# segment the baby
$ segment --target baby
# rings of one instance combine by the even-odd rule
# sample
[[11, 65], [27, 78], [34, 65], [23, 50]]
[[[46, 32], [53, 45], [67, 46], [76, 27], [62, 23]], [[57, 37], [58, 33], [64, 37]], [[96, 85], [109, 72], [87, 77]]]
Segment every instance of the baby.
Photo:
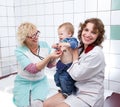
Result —
[[68, 22], [62, 24], [58, 27], [59, 43], [53, 44], [52, 47], [53, 48], [55, 49], [63, 52], [62, 56], [61, 56], [59, 61], [57, 63], [56, 68], [56, 72], [54, 76], [54, 79], [57, 86], [61, 88], [60, 89], [62, 90], [58, 91], [62, 93], [64, 97], [66, 97], [72, 93], [76, 92], [76, 87], [74, 85], [75, 82], [68, 73], [67, 70], [71, 66], [73, 59], [72, 60], [72, 55], [71, 50], [77, 48], [78, 48], [78, 42], [76, 38], [72, 37], [74, 33], [74, 28], [72, 24]]

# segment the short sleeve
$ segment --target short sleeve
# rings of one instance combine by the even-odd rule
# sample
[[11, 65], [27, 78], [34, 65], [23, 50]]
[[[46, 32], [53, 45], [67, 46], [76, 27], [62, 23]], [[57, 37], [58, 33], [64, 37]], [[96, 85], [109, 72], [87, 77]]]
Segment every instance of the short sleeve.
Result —
[[26, 56], [24, 52], [28, 49], [20, 47], [17, 47], [15, 51], [15, 54], [18, 62], [21, 68], [23, 69], [28, 65], [31, 63], [30, 59]]

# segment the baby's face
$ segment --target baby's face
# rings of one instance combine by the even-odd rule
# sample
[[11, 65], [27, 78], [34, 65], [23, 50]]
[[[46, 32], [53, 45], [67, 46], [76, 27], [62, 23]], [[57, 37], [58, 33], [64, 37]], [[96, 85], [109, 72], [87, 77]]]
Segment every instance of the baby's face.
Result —
[[64, 28], [66, 27], [62, 27], [58, 29], [58, 33], [59, 39], [60, 41], [66, 38], [67, 38], [71, 37], [70, 32], [69, 32]]

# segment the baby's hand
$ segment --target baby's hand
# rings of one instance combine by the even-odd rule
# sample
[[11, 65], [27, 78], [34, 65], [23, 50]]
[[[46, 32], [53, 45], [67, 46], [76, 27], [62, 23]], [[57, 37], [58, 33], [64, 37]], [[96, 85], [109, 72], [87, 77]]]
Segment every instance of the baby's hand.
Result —
[[59, 44], [60, 43], [55, 43], [57, 44], [53, 44], [52, 47], [53, 48], [59, 51], [61, 50]]
[[54, 59], [58, 58], [62, 55], [62, 51], [56, 50], [54, 51], [50, 54], [50, 55], [52, 59]]
[[63, 51], [60, 49], [58, 50], [57, 48], [56, 53], [58, 54], [62, 54]]

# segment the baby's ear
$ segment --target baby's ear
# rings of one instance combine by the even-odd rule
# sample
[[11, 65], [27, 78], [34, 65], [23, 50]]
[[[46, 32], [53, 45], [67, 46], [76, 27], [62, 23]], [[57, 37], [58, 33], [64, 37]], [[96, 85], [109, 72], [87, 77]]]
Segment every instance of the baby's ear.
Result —
[[69, 37], [72, 37], [72, 33], [70, 31], [68, 34]]

